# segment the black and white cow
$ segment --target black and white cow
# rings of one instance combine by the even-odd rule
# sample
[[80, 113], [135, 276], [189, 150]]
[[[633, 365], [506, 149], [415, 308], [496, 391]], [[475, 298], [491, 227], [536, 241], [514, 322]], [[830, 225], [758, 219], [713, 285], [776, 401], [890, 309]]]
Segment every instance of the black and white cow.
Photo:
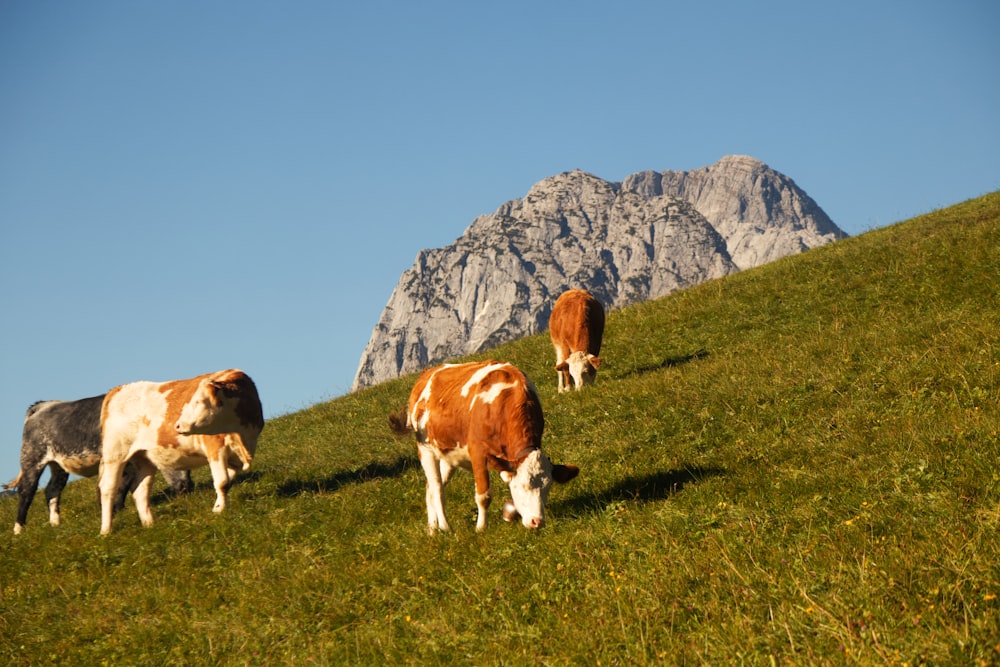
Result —
[[[71, 473], [85, 477], [92, 477], [98, 474], [101, 460], [101, 412], [105, 394], [74, 401], [43, 401], [33, 404], [26, 413], [23, 433], [19, 476], [3, 488], [17, 487], [19, 502], [14, 534], [20, 534], [25, 525], [28, 511], [38, 487], [40, 478], [47, 465], [52, 476], [45, 490], [51, 525], [58, 525], [60, 521], [59, 505], [61, 494]], [[161, 472], [176, 493], [185, 493], [191, 489], [190, 471], [176, 471], [166, 470]], [[116, 508], [123, 506], [125, 493], [132, 490], [137, 480], [135, 466], [129, 465], [125, 473], [126, 479], [116, 500]]]

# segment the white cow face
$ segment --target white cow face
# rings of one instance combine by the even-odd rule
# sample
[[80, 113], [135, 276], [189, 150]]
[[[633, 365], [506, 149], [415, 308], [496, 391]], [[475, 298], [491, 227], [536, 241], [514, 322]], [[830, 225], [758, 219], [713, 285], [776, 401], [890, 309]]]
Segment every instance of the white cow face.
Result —
[[597, 356], [580, 351], [576, 351], [571, 354], [563, 363], [557, 366], [557, 370], [564, 371], [568, 371], [572, 379], [575, 389], [580, 390], [585, 385], [593, 384], [597, 373], [597, 369], [601, 364], [601, 359]]
[[226, 397], [217, 383], [204, 379], [191, 398], [183, 407], [175, 427], [177, 432], [182, 435], [214, 435], [236, 431], [239, 424], [231, 423], [233, 411], [225, 409]]
[[544, 523], [544, 509], [553, 481], [561, 483], [568, 481], [577, 475], [579, 471], [575, 466], [553, 465], [548, 458], [540, 449], [536, 449], [525, 458], [517, 469], [515, 473], [501, 472], [500, 476], [504, 482], [508, 484], [515, 509], [525, 527], [533, 529], [542, 527]]

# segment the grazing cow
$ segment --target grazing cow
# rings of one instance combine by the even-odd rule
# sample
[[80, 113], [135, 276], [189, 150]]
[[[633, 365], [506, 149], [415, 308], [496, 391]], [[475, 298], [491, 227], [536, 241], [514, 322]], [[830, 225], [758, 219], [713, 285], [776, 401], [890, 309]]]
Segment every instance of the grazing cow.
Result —
[[544, 524], [544, 507], [552, 482], [564, 483], [574, 478], [580, 470], [575, 466], [553, 465], [540, 448], [544, 423], [541, 405], [533, 386], [520, 370], [506, 362], [487, 361], [453, 365], [447, 364], [424, 371], [412, 389], [406, 414], [398, 413], [390, 416], [390, 424], [397, 436], [415, 431], [419, 456], [427, 481], [426, 499], [429, 533], [449, 529], [443, 502], [443, 489], [458, 465], [474, 474], [478, 512], [476, 531], [485, 531], [491, 498], [489, 469], [499, 471], [502, 480], [509, 485], [514, 507], [527, 528], [538, 528]]
[[250, 377], [240, 370], [230, 369], [187, 379], [159, 383], [136, 382], [112, 389], [107, 395], [102, 408], [102, 469], [100, 481], [102, 512], [101, 535], [111, 531], [112, 501], [119, 487], [125, 463], [131, 461], [136, 464], [138, 479], [133, 495], [142, 525], [149, 526], [153, 521], [148, 502], [149, 484], [153, 470], [183, 470], [209, 464], [217, 497], [213, 512], [223, 512], [226, 502], [226, 492], [237, 471], [249, 469], [264, 422], [263, 413], [256, 387]]
[[[50, 525], [60, 525], [60, 497], [71, 473], [90, 478], [99, 472], [101, 435], [100, 424], [101, 408], [105, 395], [74, 401], [41, 401], [30, 406], [25, 416], [20, 461], [20, 473], [5, 488], [17, 487], [19, 502], [13, 534], [20, 534], [26, 524], [27, 515], [44, 469], [49, 466], [50, 476], [45, 493], [49, 510]], [[190, 474], [185, 471], [164, 471], [164, 476], [176, 493], [186, 493], [191, 487]], [[135, 466], [129, 465], [124, 472], [125, 482], [116, 498], [115, 509], [123, 506], [125, 493], [133, 489], [136, 478]]]
[[599, 355], [602, 341], [605, 318], [604, 308], [587, 290], [575, 289], [563, 293], [556, 301], [550, 319], [550, 335], [556, 354], [556, 369], [558, 376], [558, 391], [562, 393], [574, 387], [578, 391], [585, 385], [592, 384], [601, 363]]

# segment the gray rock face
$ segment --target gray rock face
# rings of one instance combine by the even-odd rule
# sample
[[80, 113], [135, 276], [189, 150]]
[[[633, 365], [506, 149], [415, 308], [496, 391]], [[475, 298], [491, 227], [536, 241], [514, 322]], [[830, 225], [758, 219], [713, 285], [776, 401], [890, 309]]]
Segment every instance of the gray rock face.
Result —
[[446, 359], [479, 351], [546, 329], [554, 300], [568, 288], [587, 288], [610, 311], [833, 241], [846, 236], [794, 182], [751, 157], [727, 156], [714, 165], [690, 172], [640, 172], [627, 177], [623, 183], [609, 182], [578, 170], [547, 178], [533, 186], [524, 198], [505, 203], [495, 213], [478, 217], [451, 247], [420, 251], [413, 266], [402, 274], [361, 358], [352, 390], [363, 388]]
[[847, 237], [810, 197], [789, 178], [771, 169], [762, 162], [747, 156], [726, 156], [714, 165], [689, 172], [640, 172], [627, 177], [622, 187], [647, 196], [671, 195], [688, 201], [707, 219], [726, 240], [727, 249], [734, 263], [741, 269], [750, 268], [842, 238]]

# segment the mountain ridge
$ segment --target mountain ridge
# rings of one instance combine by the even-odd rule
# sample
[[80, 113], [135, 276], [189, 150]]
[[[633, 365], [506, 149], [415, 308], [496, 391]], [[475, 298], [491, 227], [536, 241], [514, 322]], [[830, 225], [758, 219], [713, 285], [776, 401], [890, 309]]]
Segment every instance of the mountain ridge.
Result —
[[793, 180], [752, 157], [731, 155], [695, 171], [638, 171], [620, 182], [608, 181], [578, 169], [550, 176], [533, 185], [523, 198], [506, 201], [494, 213], [477, 216], [458, 239], [449, 246], [419, 251], [412, 267], [403, 272], [361, 357], [351, 391], [363, 388], [448, 358], [483, 350], [545, 329], [553, 300], [571, 286], [588, 289], [609, 309], [617, 309], [847, 237]]

